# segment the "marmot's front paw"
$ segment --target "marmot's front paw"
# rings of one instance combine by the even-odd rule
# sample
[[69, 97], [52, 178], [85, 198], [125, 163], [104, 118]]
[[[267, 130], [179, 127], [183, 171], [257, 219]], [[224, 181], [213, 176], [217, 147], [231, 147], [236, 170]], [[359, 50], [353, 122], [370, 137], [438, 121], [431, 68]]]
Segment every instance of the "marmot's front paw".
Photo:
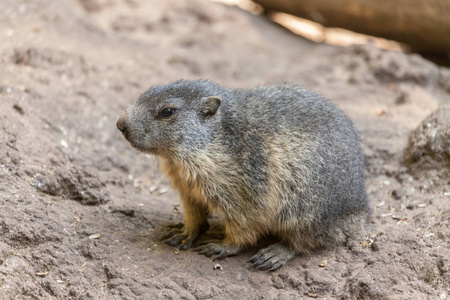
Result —
[[168, 226], [170, 229], [168, 233], [162, 237], [163, 243], [167, 244], [171, 246], [175, 246], [181, 250], [186, 250], [192, 247], [193, 244], [201, 232], [207, 230], [207, 226], [202, 226], [196, 230], [188, 230], [184, 224], [180, 223]]
[[214, 260], [219, 259], [223, 259], [228, 256], [230, 256], [237, 255], [240, 251], [240, 250], [239, 246], [231, 244], [221, 243], [208, 243], [208, 244], [200, 246], [192, 250], [200, 252], [198, 254], [202, 254], [208, 257], [210, 257]]

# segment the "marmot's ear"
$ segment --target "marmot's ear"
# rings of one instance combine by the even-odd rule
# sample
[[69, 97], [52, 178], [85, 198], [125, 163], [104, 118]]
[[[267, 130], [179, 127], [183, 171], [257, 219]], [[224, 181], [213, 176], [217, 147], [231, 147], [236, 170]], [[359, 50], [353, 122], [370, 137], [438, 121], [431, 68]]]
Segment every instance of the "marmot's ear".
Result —
[[211, 97], [207, 97], [206, 102], [205, 100], [204, 106], [202, 110], [202, 112], [205, 117], [212, 116], [217, 112], [221, 104], [221, 99], [217, 96], [209, 96]]

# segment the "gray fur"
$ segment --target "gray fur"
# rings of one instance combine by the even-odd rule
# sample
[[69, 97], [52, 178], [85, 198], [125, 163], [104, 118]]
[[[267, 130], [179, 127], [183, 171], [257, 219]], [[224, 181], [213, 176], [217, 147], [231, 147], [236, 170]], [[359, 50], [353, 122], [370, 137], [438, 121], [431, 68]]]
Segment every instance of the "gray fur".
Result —
[[[190, 248], [205, 225], [208, 212], [217, 211], [223, 215], [226, 223], [226, 237], [224, 241], [201, 246], [198, 250], [209, 256], [223, 257], [236, 254], [269, 234], [279, 238], [279, 243], [263, 250], [251, 259], [257, 268], [274, 270], [279, 268], [296, 253], [307, 252], [312, 249], [344, 242], [346, 238], [361, 229], [368, 214], [368, 201], [365, 190], [365, 171], [364, 160], [358, 136], [350, 119], [332, 103], [316, 94], [293, 85], [266, 86], [248, 90], [235, 90], [227, 89], [209, 81], [181, 80], [171, 84], [149, 88], [119, 119], [117, 125], [131, 145], [141, 151], [157, 155], [163, 160], [166, 170], [174, 185], [180, 192], [185, 218], [185, 227], [171, 230], [166, 243], [185, 249]], [[165, 107], [175, 108], [175, 113], [172, 117], [164, 119], [157, 115]]]

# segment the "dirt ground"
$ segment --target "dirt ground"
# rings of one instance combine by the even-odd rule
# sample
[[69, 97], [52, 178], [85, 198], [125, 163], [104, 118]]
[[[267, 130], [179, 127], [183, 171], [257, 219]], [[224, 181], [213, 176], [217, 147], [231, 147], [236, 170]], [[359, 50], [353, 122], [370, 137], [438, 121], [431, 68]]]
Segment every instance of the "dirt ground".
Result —
[[[448, 173], [450, 151], [448, 110], [444, 110], [439, 121], [422, 123], [433, 111], [450, 106], [450, 70], [436, 65], [414, 54], [381, 50], [369, 45], [342, 48], [310, 42], [289, 32], [260, 16], [255, 16], [237, 8], [207, 1], [157, 0], [2, 0], [0, 7], [0, 299], [370, 299], [450, 299], [450, 181]], [[238, 88], [277, 83], [295, 83], [316, 91], [335, 102], [354, 120], [361, 134], [368, 172], [367, 188], [373, 212], [371, 222], [360, 238], [343, 247], [317, 251], [308, 256], [298, 256], [279, 271], [271, 273], [252, 270], [247, 262], [256, 249], [216, 262], [191, 251], [178, 252], [159, 241], [168, 223], [182, 221], [178, 197], [160, 171], [156, 160], [131, 148], [114, 126], [119, 115], [148, 86], [175, 81], [181, 78], [208, 78], [229, 87]], [[436, 131], [444, 148], [434, 147], [424, 142], [412, 146], [419, 162], [402, 163], [409, 136], [417, 128], [418, 137], [428, 134], [436, 142]]]

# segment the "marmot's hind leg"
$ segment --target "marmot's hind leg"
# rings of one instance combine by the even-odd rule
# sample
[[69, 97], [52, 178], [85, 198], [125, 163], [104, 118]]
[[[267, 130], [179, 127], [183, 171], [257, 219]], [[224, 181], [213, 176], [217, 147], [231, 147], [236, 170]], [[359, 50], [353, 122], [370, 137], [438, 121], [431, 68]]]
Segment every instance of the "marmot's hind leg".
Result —
[[290, 248], [287, 244], [281, 243], [277, 243], [271, 245], [268, 247], [261, 250], [248, 261], [253, 263], [252, 266], [258, 269], [265, 270], [273, 271], [277, 270], [283, 266], [283, 265], [294, 257], [296, 252]]

